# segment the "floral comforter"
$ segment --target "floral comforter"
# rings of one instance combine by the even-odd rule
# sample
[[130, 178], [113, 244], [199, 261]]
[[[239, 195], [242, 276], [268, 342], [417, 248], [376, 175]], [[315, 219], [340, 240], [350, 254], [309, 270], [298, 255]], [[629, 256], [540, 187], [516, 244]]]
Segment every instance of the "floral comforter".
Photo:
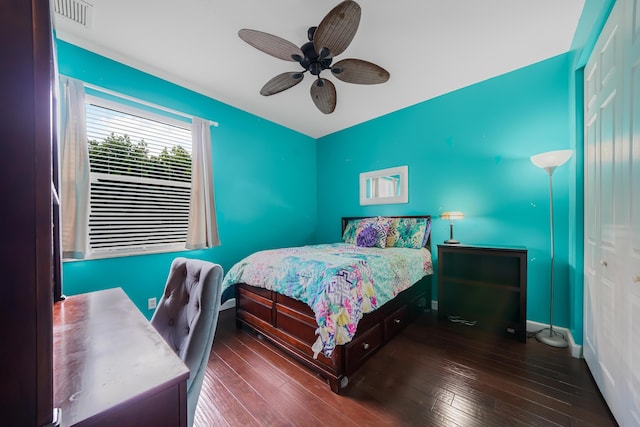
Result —
[[364, 314], [373, 311], [387, 302], [425, 276], [433, 273], [431, 255], [427, 249], [395, 248], [371, 248], [342, 243], [336, 243], [260, 251], [247, 257], [233, 266], [225, 275], [222, 291], [238, 282], [272, 290], [304, 302], [313, 310], [318, 326], [316, 331], [318, 338], [312, 349], [316, 355], [321, 351], [329, 358], [335, 346], [350, 342], [356, 332], [357, 324]]

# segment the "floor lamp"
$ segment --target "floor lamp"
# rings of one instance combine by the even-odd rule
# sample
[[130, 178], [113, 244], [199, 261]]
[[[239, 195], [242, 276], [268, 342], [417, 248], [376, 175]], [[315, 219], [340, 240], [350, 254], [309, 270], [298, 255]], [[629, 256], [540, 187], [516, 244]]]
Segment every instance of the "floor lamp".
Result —
[[553, 330], [553, 311], [554, 289], [554, 227], [553, 204], [553, 194], [552, 175], [555, 169], [568, 161], [572, 155], [572, 150], [557, 150], [538, 154], [530, 157], [531, 162], [536, 166], [547, 171], [549, 178], [550, 216], [551, 265], [550, 276], [550, 311], [549, 328], [539, 331], [536, 335], [537, 340], [551, 346], [558, 347], [566, 347], [569, 345], [563, 335], [558, 333]]

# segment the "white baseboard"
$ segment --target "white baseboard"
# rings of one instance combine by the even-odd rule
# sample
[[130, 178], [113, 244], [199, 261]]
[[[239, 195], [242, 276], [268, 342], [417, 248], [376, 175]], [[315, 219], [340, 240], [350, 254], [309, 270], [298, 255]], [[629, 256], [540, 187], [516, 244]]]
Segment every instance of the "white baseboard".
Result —
[[[583, 358], [582, 345], [577, 344], [574, 339], [572, 335], [570, 330], [562, 327], [554, 326], [554, 330], [564, 334], [567, 339], [569, 348], [571, 352], [572, 357], [577, 358]], [[536, 332], [542, 329], [549, 328], [548, 324], [541, 323], [527, 320], [527, 332]]]
[[234, 299], [236, 298], [231, 298], [221, 305], [219, 311], [222, 311], [231, 308], [235, 307], [236, 300]]

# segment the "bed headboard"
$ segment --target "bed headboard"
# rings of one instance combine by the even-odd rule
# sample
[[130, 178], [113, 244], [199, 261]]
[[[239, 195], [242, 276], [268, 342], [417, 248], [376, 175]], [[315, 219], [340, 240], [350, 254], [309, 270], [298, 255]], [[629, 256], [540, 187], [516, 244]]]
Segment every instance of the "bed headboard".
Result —
[[[425, 218], [430, 224], [431, 220], [431, 215], [405, 215], [407, 216], [400, 215], [397, 216], [384, 216], [391, 218]], [[372, 217], [358, 216], [360, 217], [342, 217], [342, 229], [341, 236], [343, 235], [348, 221], [350, 220], [368, 218]], [[430, 232], [427, 240], [424, 247], [431, 250], [431, 232]]]

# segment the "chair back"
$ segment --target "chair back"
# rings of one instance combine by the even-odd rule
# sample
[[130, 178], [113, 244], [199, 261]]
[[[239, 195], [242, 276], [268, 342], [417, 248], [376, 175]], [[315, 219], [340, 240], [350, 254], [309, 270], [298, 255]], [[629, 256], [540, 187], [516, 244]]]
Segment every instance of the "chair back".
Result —
[[223, 277], [223, 270], [221, 266], [208, 261], [178, 257], [172, 263], [164, 292], [151, 319], [151, 323], [169, 345], [183, 361], [190, 371], [190, 376], [187, 382], [188, 425], [192, 426], [195, 411], [217, 325], [221, 296], [221, 284]]

